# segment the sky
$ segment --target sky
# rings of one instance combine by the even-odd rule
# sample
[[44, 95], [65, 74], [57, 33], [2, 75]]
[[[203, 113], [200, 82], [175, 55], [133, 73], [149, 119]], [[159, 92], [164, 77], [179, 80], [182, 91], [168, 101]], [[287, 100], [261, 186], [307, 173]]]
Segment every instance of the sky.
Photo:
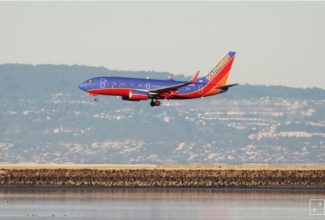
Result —
[[325, 89], [325, 2], [162, 2], [21, 2], [0, 2], [0, 63], [55, 64], [101, 66], [116, 70], [132, 70], [159, 71], [190, 76], [200, 69], [202, 75], [206, 75], [228, 51], [237, 51], [229, 83], [269, 85], [281, 85], [293, 87], [317, 87]]

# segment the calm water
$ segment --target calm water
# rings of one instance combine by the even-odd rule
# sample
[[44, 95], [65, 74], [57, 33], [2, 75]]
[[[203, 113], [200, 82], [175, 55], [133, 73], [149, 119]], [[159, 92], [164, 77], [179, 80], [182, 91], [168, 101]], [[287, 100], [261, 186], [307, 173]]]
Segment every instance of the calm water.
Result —
[[143, 190], [122, 189], [110, 190], [44, 190], [30, 190], [26, 189], [16, 190], [0, 189], [0, 219], [84, 219], [88, 220], [103, 219], [137, 219], [141, 220], [152, 219], [255, 219], [325, 219], [324, 215], [309, 215], [309, 199], [319, 199], [315, 205], [313, 202], [312, 206], [319, 206], [312, 210], [319, 214], [322, 210], [322, 202], [325, 198], [325, 192], [291, 191], [252, 191], [234, 190], [226, 191], [204, 190]]

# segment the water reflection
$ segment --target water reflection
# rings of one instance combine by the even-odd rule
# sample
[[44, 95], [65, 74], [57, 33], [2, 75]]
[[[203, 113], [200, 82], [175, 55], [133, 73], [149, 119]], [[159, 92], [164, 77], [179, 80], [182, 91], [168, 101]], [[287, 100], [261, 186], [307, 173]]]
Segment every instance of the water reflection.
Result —
[[173, 189], [171, 190], [161, 189], [116, 189], [112, 190], [102, 189], [91, 190], [87, 189], [78, 190], [74, 189], [2, 189], [0, 192], [0, 219], [49, 218], [64, 219], [137, 219], [325, 219], [325, 216], [309, 216], [309, 199], [325, 199], [325, 191], [275, 190], [208, 190]]

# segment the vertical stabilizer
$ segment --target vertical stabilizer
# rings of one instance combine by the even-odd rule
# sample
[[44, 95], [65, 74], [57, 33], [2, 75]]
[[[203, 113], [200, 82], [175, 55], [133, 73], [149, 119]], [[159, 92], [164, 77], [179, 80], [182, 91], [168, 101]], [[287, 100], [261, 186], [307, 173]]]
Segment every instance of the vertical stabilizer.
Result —
[[235, 56], [236, 52], [230, 51], [232, 52], [228, 52], [226, 56], [212, 69], [208, 75], [199, 79], [200, 80], [206, 83], [206, 85], [203, 89], [203, 94], [206, 95], [211, 95], [216, 93], [217, 91], [216, 87], [219, 87], [227, 85], [228, 78]]

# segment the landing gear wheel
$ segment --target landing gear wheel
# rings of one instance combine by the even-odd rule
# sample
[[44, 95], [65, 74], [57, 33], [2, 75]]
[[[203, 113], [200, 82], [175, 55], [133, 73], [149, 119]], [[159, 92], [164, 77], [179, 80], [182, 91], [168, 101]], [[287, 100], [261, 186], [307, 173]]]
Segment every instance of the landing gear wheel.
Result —
[[150, 103], [151, 108], [152, 107], [159, 106], [161, 105], [161, 102], [157, 100], [155, 101], [152, 100]]
[[99, 100], [99, 98], [97, 97], [93, 99], [95, 100], [93, 101], [98, 102]]
[[160, 106], [161, 104], [161, 102], [157, 100], [158, 101], [153, 102], [155, 103], [155, 106]]

